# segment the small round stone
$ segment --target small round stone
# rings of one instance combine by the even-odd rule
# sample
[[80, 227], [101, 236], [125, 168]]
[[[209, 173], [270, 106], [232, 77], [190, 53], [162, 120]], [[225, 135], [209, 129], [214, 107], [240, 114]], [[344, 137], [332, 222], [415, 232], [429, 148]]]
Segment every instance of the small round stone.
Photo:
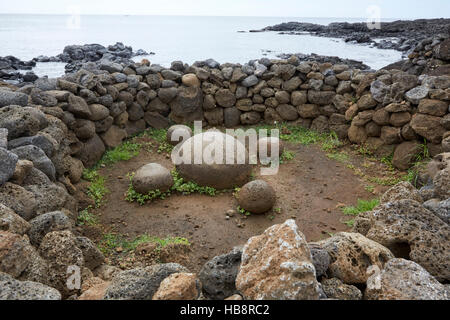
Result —
[[[174, 125], [169, 128], [167, 132], [167, 142], [170, 144], [175, 146], [182, 141], [182, 137], [183, 137], [185, 141], [190, 138], [193, 134], [191, 128], [185, 125]], [[174, 141], [172, 139], [173, 137]]]
[[252, 213], [257, 214], [261, 214], [266, 212], [272, 209], [276, 201], [276, 197], [274, 189], [266, 182], [261, 180], [255, 180], [248, 183], [242, 187], [238, 194], [238, 202], [241, 208]]
[[142, 194], [147, 194], [151, 191], [160, 190], [158, 191], [164, 192], [168, 190], [172, 187], [173, 183], [173, 178], [170, 171], [164, 167], [159, 164], [155, 163], [150, 163], [145, 165], [138, 170], [134, 176], [132, 180], [132, 184], [135, 191]]

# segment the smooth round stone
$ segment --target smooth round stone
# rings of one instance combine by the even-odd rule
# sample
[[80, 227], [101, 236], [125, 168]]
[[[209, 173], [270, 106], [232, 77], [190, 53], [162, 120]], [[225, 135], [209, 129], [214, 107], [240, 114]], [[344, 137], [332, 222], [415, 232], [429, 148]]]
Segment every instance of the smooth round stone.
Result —
[[274, 189], [266, 182], [262, 180], [255, 180], [248, 183], [242, 187], [238, 194], [238, 202], [240, 207], [245, 210], [255, 214], [261, 214], [266, 212], [272, 209], [276, 201], [276, 195]]
[[[177, 169], [181, 177], [188, 181], [192, 181], [202, 186], [206, 186], [213, 187], [217, 189], [230, 189], [237, 186], [241, 186], [247, 182], [251, 174], [252, 167], [249, 163], [248, 158], [248, 153], [244, 145], [233, 137], [217, 131], [209, 131], [195, 135], [181, 145], [179, 149], [175, 151], [177, 158], [175, 159]], [[230, 161], [233, 156], [234, 160]]]
[[162, 192], [168, 191], [173, 185], [173, 178], [170, 171], [164, 167], [159, 164], [155, 163], [150, 163], [145, 165], [138, 170], [132, 179], [132, 184], [135, 191], [142, 194], [147, 194], [151, 191], [158, 190]]
[[[167, 137], [167, 142], [170, 144], [175, 146], [179, 144], [183, 139], [183, 137], [185, 141], [190, 138], [193, 134], [191, 128], [185, 125], [174, 125], [169, 128], [166, 135]], [[177, 137], [180, 139], [175, 139], [175, 137]], [[176, 140], [174, 142], [172, 138]]]

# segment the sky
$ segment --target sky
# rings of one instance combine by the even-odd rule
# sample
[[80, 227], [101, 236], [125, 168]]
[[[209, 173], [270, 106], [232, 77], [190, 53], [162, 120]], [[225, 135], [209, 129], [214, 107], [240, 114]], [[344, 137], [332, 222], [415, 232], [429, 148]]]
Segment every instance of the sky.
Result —
[[324, 0], [126, 0], [22, 0], [18, 1], [0, 0], [0, 13], [54, 14], [71, 14], [75, 13], [86, 14], [170, 15], [231, 16], [263, 16], [286, 17], [321, 17], [358, 18], [367, 17], [371, 14], [367, 11], [369, 7], [375, 5], [380, 9], [381, 18], [415, 19], [420, 18], [450, 18], [450, 0]]

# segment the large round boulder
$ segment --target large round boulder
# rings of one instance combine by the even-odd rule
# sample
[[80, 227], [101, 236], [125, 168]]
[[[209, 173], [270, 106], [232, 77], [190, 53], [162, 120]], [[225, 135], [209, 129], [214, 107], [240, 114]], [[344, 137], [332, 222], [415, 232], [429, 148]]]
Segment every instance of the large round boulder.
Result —
[[270, 210], [274, 206], [276, 199], [276, 195], [274, 190], [267, 182], [260, 180], [255, 180], [248, 183], [242, 187], [238, 194], [238, 202], [241, 208], [252, 213], [261, 214], [266, 212]]
[[217, 189], [228, 189], [245, 184], [250, 177], [252, 168], [248, 160], [248, 153], [243, 144], [231, 136], [217, 131], [208, 131], [194, 136], [181, 145], [175, 152], [172, 159], [175, 163], [180, 176], [186, 180], [195, 182], [199, 185], [213, 187]]
[[168, 143], [175, 146], [179, 143], [184, 139], [185, 140], [189, 139], [193, 134], [191, 128], [185, 125], [172, 125], [168, 130], [166, 135]]
[[168, 190], [172, 187], [173, 183], [173, 178], [169, 170], [159, 164], [155, 163], [150, 163], [145, 165], [138, 170], [132, 179], [133, 188], [137, 192], [143, 194], [147, 194], [151, 191], [160, 190], [158, 191], [164, 192]]

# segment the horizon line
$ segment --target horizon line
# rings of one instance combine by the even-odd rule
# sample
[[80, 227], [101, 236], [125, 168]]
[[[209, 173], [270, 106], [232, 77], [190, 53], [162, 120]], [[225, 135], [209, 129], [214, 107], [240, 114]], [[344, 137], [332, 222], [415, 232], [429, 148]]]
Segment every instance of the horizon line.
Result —
[[[80, 16], [140, 16], [177, 17], [242, 17], [269, 18], [294, 18], [323, 19], [360, 19], [367, 20], [367, 17], [353, 17], [349, 16], [347, 17], [339, 16], [341, 17], [331, 16], [277, 16], [255, 15], [209, 15], [203, 14], [197, 15], [175, 14], [136, 14], [134, 13], [130, 14], [108, 13], [81, 13]], [[4, 13], [0, 12], [0, 15], [40, 15], [63, 16], [71, 16], [71, 13], [17, 13], [19, 12], [11, 13]], [[439, 19], [450, 19], [445, 17], [410, 17], [406, 18], [390, 17], [386, 17], [381, 20], [400, 20]]]

